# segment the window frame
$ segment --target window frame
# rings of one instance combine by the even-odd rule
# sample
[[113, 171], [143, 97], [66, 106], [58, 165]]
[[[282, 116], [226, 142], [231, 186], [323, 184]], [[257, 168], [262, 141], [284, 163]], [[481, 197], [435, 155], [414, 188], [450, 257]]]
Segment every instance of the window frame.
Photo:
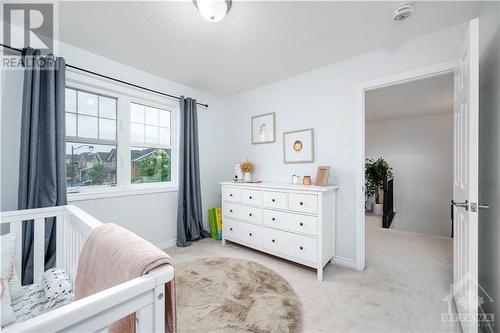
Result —
[[[77, 142], [88, 143], [84, 141], [96, 142], [96, 144], [112, 144], [117, 146], [117, 179], [116, 186], [100, 185], [85, 187], [79, 187], [77, 193], [68, 191], [68, 201], [86, 200], [109, 197], [176, 191], [178, 190], [178, 155], [179, 139], [178, 135], [179, 123], [179, 114], [180, 108], [178, 103], [170, 98], [136, 88], [127, 86], [104, 79], [85, 74], [72, 70], [67, 70], [66, 79], [66, 86], [81, 91], [117, 99], [116, 130], [116, 142], [112, 140], [91, 139], [65, 136], [65, 142]], [[161, 109], [171, 112], [170, 134], [171, 138], [170, 145], [143, 144], [143, 147], [171, 149], [171, 182], [156, 182], [135, 184], [131, 183], [131, 164], [130, 155], [131, 147], [140, 147], [142, 146], [131, 142], [130, 123], [130, 113], [131, 103], [136, 103]]]

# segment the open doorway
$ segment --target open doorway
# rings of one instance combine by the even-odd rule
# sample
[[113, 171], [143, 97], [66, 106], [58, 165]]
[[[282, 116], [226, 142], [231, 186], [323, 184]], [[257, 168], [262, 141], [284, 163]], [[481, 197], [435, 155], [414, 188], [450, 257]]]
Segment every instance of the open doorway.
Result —
[[452, 224], [450, 216], [450, 201], [453, 196], [453, 93], [454, 81], [453, 72], [366, 91], [365, 96], [365, 146], [366, 168], [366, 227], [390, 229], [402, 232], [411, 232], [448, 238], [452, 236]]

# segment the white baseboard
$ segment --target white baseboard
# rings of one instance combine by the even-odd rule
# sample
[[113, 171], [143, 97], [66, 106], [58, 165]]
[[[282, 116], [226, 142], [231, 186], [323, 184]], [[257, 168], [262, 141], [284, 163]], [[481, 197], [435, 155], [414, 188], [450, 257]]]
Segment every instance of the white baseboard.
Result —
[[335, 256], [334, 259], [334, 264], [345, 267], [356, 269], [356, 263], [354, 259], [345, 258], [343, 257]]
[[176, 239], [171, 240], [162, 242], [161, 242], [155, 245], [160, 249], [163, 250], [168, 248], [176, 246]]

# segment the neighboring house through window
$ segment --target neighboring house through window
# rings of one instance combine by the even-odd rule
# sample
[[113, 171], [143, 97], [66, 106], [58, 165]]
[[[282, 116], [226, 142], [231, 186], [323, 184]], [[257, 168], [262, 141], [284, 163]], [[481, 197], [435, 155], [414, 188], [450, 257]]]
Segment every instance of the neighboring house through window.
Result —
[[87, 85], [82, 83], [82, 78], [73, 73], [74, 80], [69, 80], [66, 89], [66, 180], [69, 193], [80, 192], [89, 194], [96, 193], [111, 193], [106, 188], [115, 187], [116, 191], [149, 191], [149, 189], [175, 188], [175, 139], [178, 108], [174, 102], [157, 95], [127, 88], [107, 82], [92, 82]]

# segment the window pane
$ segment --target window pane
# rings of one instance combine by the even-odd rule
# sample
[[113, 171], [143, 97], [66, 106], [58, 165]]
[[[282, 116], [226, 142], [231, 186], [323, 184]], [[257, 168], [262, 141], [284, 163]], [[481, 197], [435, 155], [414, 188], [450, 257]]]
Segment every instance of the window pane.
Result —
[[144, 125], [140, 124], [131, 123], [131, 141], [134, 142], [143, 143], [144, 141]]
[[140, 123], [144, 123], [144, 106], [138, 104], [132, 103], [131, 104], [131, 121], [134, 122]]
[[171, 181], [171, 151], [164, 149], [145, 148], [131, 147], [131, 183], [167, 182]]
[[145, 128], [145, 143], [158, 143], [158, 128], [159, 127], [146, 125]]
[[71, 136], [76, 136], [76, 115], [71, 113], [66, 113], [66, 135]]
[[98, 115], [97, 110], [97, 95], [87, 93], [80, 91], [78, 91], [78, 113], [83, 114], [93, 115], [96, 116]]
[[166, 127], [170, 127], [170, 122], [171, 112], [169, 111], [160, 110], [159, 113], [159, 126]]
[[168, 128], [164, 128], [160, 127], [159, 130], [159, 142], [160, 144], [169, 145], [171, 144], [170, 129]]
[[158, 126], [158, 109], [149, 107], [145, 107], [145, 123], [150, 125], [154, 125]]
[[107, 118], [116, 119], [116, 99], [99, 96], [99, 116]]
[[70, 142], [66, 142], [66, 181], [68, 187], [82, 187], [98, 185], [116, 185], [116, 146], [110, 145], [92, 145]]
[[94, 117], [79, 115], [78, 116], [78, 136], [81, 137], [93, 138], [97, 138], [97, 122], [98, 118]]
[[65, 91], [65, 110], [68, 111], [76, 113], [76, 92], [75, 90], [66, 88]]
[[103, 119], [99, 119], [99, 137], [100, 139], [104, 139], [115, 140], [116, 138], [116, 121], [114, 120]]

